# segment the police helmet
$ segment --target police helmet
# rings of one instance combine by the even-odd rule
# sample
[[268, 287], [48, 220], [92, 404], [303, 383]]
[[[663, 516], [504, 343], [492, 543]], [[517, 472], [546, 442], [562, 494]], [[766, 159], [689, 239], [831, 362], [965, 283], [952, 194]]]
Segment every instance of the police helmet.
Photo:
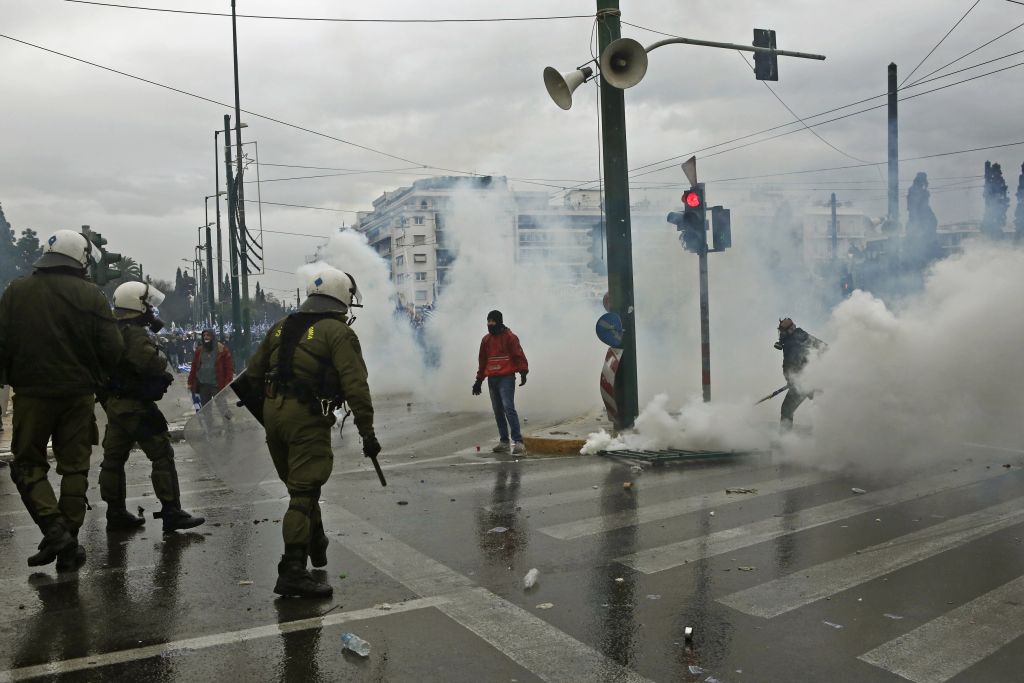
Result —
[[160, 306], [166, 296], [156, 288], [145, 282], [132, 281], [123, 283], [116, 288], [113, 295], [113, 302], [115, 313], [118, 317], [125, 318], [133, 317], [146, 313], [148, 308]]
[[[349, 307], [361, 307], [361, 294], [353, 278], [350, 274], [334, 269], [325, 269], [317, 273], [306, 287], [307, 300], [301, 308], [308, 310], [315, 308], [319, 310], [338, 310], [345, 313]], [[337, 303], [344, 304], [338, 308]], [[324, 301], [328, 299], [334, 301]]]
[[91, 253], [91, 246], [88, 240], [81, 234], [71, 230], [58, 230], [49, 237], [43, 245], [42, 254], [34, 263], [34, 267], [44, 269], [48, 268], [67, 267], [78, 269], [84, 269], [88, 267]]

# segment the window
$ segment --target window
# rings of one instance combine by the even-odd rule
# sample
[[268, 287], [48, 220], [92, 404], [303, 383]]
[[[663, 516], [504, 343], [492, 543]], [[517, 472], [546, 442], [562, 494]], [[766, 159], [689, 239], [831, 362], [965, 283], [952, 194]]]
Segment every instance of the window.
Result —
[[420, 203], [420, 207], [422, 210], [426, 210], [429, 206], [427, 201], [423, 199]]
[[424, 290], [417, 290], [415, 293], [415, 300], [419, 302], [425, 302], [427, 299], [427, 292]]
[[404, 246], [405, 240], [405, 236], [401, 236], [396, 238], [396, 246]]
[[427, 273], [425, 272], [416, 272], [415, 275], [415, 280], [420, 281], [426, 281], [427, 277]]
[[413, 258], [414, 263], [427, 263], [427, 255], [422, 253], [418, 253], [414, 255], [414, 260]]
[[420, 216], [415, 216], [414, 219], [414, 224], [417, 225], [423, 225], [424, 223], [424, 217]]
[[400, 255], [395, 258], [395, 262], [397, 266], [402, 266], [404, 265], [405, 257], [402, 255]]
[[414, 245], [424, 245], [425, 243], [426, 236], [424, 235], [414, 235]]

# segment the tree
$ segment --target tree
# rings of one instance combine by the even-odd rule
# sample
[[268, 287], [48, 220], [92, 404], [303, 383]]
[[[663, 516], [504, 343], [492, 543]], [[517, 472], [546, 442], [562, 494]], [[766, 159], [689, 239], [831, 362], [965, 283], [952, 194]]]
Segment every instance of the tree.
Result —
[[907, 196], [908, 218], [906, 229], [907, 238], [904, 248], [904, 261], [906, 265], [916, 268], [922, 268], [942, 255], [937, 233], [938, 220], [930, 206], [930, 195], [926, 173], [918, 172]]
[[986, 161], [985, 166], [985, 180], [984, 189], [985, 209], [980, 228], [982, 233], [988, 237], [997, 240], [1002, 238], [1009, 205], [1008, 189], [999, 164]]
[[0, 205], [0, 290], [16, 276], [15, 245], [15, 234], [3, 211], [2, 205]]
[[[1016, 198], [1017, 202], [1015, 210], [1015, 216], [1014, 220], [1016, 240], [1018, 242], [1024, 241], [1024, 164], [1021, 165], [1021, 174], [1018, 181], [1018, 187], [1016, 193]], [[3, 213], [0, 213], [1, 218]]]
[[16, 267], [18, 272], [18, 276], [30, 274], [32, 271], [34, 262], [40, 257], [42, 252], [37, 233], [33, 230], [29, 229], [25, 229], [16, 243], [14, 251]]

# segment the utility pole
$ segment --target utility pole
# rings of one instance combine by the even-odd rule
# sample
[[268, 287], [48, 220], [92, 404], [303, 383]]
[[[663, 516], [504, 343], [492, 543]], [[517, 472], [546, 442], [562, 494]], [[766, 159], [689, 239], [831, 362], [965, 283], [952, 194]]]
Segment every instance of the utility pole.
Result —
[[[627, 146], [623, 89], [612, 86], [602, 75], [600, 79], [600, 103], [603, 153], [604, 189], [608, 270], [608, 286], [611, 311], [617, 313], [623, 324], [622, 355], [616, 375], [617, 429], [624, 429], [632, 426], [639, 412], [637, 368], [637, 353], [628, 176]], [[600, 54], [610, 43], [621, 38], [619, 0], [597, 0], [597, 27]]]
[[836, 193], [831, 193], [831, 255], [833, 264], [837, 260], [838, 238], [837, 207]]
[[217, 258], [217, 296], [216, 301], [219, 338], [223, 340], [224, 334], [223, 316], [220, 312], [219, 305], [223, 297], [223, 264], [222, 241], [220, 201], [219, 176], [220, 152], [217, 143], [218, 131], [214, 131], [215, 145], [215, 195], [217, 248], [216, 252]]
[[890, 232], [899, 232], [899, 186], [898, 175], [899, 171], [898, 156], [898, 101], [897, 66], [894, 62], [888, 65], [888, 223], [887, 227]]
[[238, 348], [238, 336], [241, 330], [241, 311], [239, 287], [236, 211], [237, 197], [235, 191], [235, 184], [232, 179], [231, 162], [230, 115], [224, 115], [225, 136], [224, 160], [226, 171], [226, 177], [228, 196], [229, 238], [229, 255], [231, 286], [231, 300], [233, 333], [236, 343], [235, 352]]
[[[209, 309], [210, 323], [211, 327], [216, 327], [216, 302], [214, 297], [213, 266], [213, 256], [211, 226], [208, 213], [208, 199], [211, 197], [205, 197], [204, 202], [205, 231], [206, 267], [206, 276], [204, 286], [209, 304]], [[214, 196], [215, 200], [220, 198]]]
[[243, 153], [241, 135], [241, 128], [237, 39], [235, 0], [231, 0], [232, 22], [234, 80], [236, 150], [237, 175], [234, 182], [236, 195], [237, 229], [237, 238], [240, 266], [242, 312], [241, 332], [242, 352], [239, 354], [245, 362], [249, 354], [249, 336], [250, 306], [248, 282], [247, 230], [245, 220], [244, 202]]
[[702, 390], [703, 402], [708, 403], [711, 399], [710, 347], [709, 303], [708, 262], [708, 250], [706, 240], [698, 253], [699, 259], [699, 288], [701, 343], [702, 375]]

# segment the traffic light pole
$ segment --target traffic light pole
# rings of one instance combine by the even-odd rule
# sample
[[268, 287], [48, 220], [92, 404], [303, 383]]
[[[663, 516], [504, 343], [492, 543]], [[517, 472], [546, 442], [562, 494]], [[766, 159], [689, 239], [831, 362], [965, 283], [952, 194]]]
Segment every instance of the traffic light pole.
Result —
[[703, 401], [707, 403], [711, 400], [710, 344], [709, 315], [708, 251], [706, 244], [705, 244], [698, 254], [699, 258], [699, 288], [700, 310], [701, 350], [702, 384]]
[[[636, 329], [635, 320], [633, 271], [629, 201], [627, 150], [624, 99], [624, 91], [609, 84], [602, 75], [600, 82], [600, 102], [602, 137], [608, 271], [608, 285], [611, 310], [618, 314], [623, 324], [622, 355], [616, 375], [615, 385], [617, 410], [617, 429], [625, 429], [632, 426], [639, 412]], [[620, 38], [619, 0], [597, 0], [599, 51], [603, 52], [610, 43]]]
[[238, 226], [236, 238], [240, 261], [241, 293], [242, 301], [241, 342], [241, 357], [244, 363], [248, 358], [249, 348], [250, 304], [248, 286], [248, 266], [247, 243], [248, 237], [245, 220], [243, 168], [243, 155], [241, 135], [241, 129], [238, 60], [235, 0], [231, 0], [234, 74], [236, 152], [237, 174], [234, 182], [236, 195], [237, 227]]

